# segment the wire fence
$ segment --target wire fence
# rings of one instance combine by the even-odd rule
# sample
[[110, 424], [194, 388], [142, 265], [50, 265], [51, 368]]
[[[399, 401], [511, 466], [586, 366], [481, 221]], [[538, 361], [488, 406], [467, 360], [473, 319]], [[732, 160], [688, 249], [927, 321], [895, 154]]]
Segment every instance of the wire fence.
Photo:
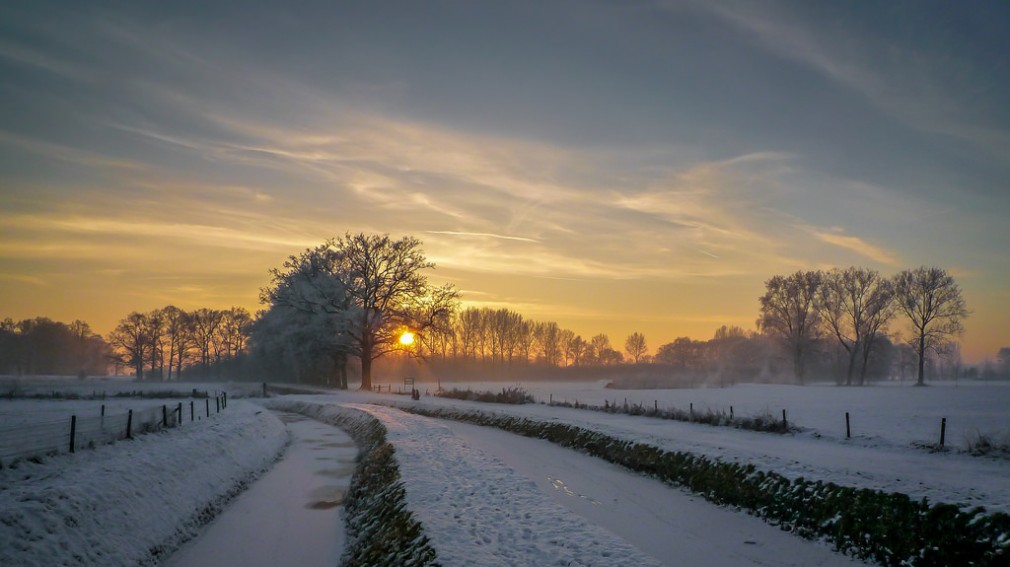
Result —
[[191, 422], [210, 417], [227, 407], [227, 395], [223, 394], [212, 399], [190, 400], [187, 405], [181, 402], [146, 408], [138, 411], [128, 410], [126, 414], [106, 415], [104, 404], [100, 416], [85, 416], [71, 415], [65, 419], [31, 423], [31, 424], [0, 427], [0, 469], [16, 461], [63, 453], [72, 453], [79, 449], [91, 448], [148, 433], [182, 425], [187, 419]]

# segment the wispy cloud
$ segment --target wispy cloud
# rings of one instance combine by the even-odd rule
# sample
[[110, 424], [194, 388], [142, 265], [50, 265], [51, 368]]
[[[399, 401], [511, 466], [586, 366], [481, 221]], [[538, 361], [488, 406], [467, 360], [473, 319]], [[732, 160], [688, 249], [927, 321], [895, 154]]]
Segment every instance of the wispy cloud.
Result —
[[870, 243], [859, 237], [846, 234], [843, 229], [837, 228], [826, 230], [813, 227], [805, 227], [811, 235], [823, 242], [851, 251], [876, 262], [893, 267], [901, 265], [901, 260], [893, 253], [879, 246]]
[[539, 242], [535, 239], [522, 237], [487, 233], [452, 231], [425, 231], [430, 234], [438, 234], [454, 236], [477, 238], [488, 238], [526, 242]]

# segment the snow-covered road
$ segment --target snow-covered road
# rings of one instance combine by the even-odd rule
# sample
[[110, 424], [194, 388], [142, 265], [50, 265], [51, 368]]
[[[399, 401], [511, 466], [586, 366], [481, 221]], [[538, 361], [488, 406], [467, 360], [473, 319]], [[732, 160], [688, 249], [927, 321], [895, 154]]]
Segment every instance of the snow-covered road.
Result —
[[234, 566], [249, 567], [287, 565], [330, 567], [337, 565], [344, 547], [345, 533], [340, 511], [340, 504], [354, 471], [357, 449], [352, 439], [340, 429], [294, 414], [279, 414], [291, 437], [291, 444], [281, 460], [242, 494], [195, 539], [189, 542], [162, 564], [169, 567]]
[[363, 404], [348, 404], [380, 418], [389, 431], [389, 439], [395, 446], [410, 508], [424, 525], [442, 565], [695, 565], [718, 566], [757, 565], [849, 565], [855, 562], [832, 551], [826, 544], [798, 539], [746, 514], [717, 507], [693, 495], [594, 458], [540, 440], [530, 439], [497, 430], [413, 415], [392, 408]]

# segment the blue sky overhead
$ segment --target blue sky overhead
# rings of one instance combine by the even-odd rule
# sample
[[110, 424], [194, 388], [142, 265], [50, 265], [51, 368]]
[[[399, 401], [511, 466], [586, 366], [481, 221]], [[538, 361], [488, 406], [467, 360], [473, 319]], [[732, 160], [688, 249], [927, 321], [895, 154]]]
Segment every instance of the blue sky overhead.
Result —
[[82, 2], [13, 2], [0, 22], [0, 315], [86, 319], [105, 332], [125, 313], [174, 303], [184, 307], [241, 305], [256, 309], [257, 290], [285, 256], [350, 230], [416, 235], [438, 267], [433, 277], [457, 283], [468, 302], [509, 306], [531, 317], [558, 321], [585, 336], [605, 331], [620, 342], [631, 331], [643, 331], [653, 347], [683, 334], [705, 339], [722, 323], [753, 327], [764, 279], [797, 270], [862, 265], [888, 273], [923, 264], [944, 266], [957, 276], [972, 310], [963, 344], [968, 358], [979, 359], [1010, 343], [1010, 65], [1010, 4], [1003, 2], [597, 2], [589, 1], [429, 2]]

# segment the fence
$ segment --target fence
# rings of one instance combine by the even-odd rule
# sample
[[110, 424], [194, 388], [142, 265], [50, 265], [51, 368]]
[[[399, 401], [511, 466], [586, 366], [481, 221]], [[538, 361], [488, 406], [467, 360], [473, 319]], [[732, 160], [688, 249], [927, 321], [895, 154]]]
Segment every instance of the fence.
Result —
[[182, 425], [188, 415], [191, 422], [204, 417], [210, 418], [211, 412], [218, 413], [227, 406], [227, 394], [213, 398], [204, 398], [201, 403], [191, 400], [185, 408], [183, 402], [148, 408], [140, 411], [128, 410], [127, 414], [105, 415], [105, 406], [101, 405], [101, 416], [84, 416], [72, 415], [67, 419], [12, 426], [0, 427], [0, 469], [17, 460], [75, 451], [82, 448], [90, 448], [147, 433]]

